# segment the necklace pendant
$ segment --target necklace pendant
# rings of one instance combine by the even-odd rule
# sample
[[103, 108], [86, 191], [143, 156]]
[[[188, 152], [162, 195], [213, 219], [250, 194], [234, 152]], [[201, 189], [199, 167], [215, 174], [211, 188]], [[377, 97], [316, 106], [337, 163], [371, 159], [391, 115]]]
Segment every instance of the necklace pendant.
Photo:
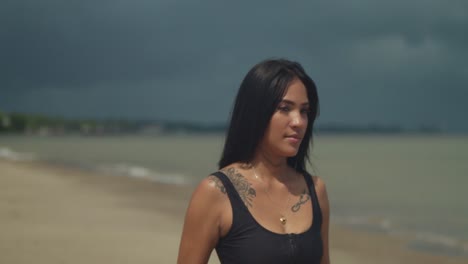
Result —
[[279, 219], [282, 225], [285, 225], [287, 220], [285, 217], [280, 217], [280, 219]]

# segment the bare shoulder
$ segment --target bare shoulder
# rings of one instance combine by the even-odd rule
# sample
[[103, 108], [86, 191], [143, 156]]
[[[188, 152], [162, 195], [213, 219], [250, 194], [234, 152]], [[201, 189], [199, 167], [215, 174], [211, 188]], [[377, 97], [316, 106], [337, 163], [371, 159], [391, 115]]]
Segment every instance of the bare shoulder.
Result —
[[326, 192], [326, 186], [324, 180], [319, 176], [312, 176], [312, 177], [317, 194], [319, 196], [325, 192]]
[[[199, 184], [195, 190], [194, 195], [213, 196], [219, 197], [223, 196], [227, 196], [226, 188], [220, 178], [212, 174], [204, 178]], [[235, 166], [231, 165], [221, 169], [220, 171], [227, 177], [237, 190], [237, 183], [244, 177]]]
[[206, 177], [204, 181], [206, 182], [207, 188], [209, 188], [212, 190], [214, 189], [218, 191], [222, 194], [226, 194], [226, 190], [224, 185], [221, 180], [217, 176], [213, 175], [208, 175], [210, 176]]
[[328, 196], [327, 192], [326, 185], [322, 177], [318, 176], [312, 176], [316, 193], [319, 201], [320, 207], [321, 205], [322, 210], [325, 209], [327, 210], [329, 206]]
[[312, 177], [317, 195], [320, 209], [321, 209], [322, 217], [321, 233], [323, 244], [323, 254], [322, 258], [321, 263], [325, 263], [330, 264], [329, 249], [329, 234], [330, 212], [330, 206], [326, 187], [325, 183], [321, 177], [317, 176], [312, 176]]
[[195, 189], [192, 194], [188, 208], [187, 207], [186, 219], [189, 223], [201, 221], [204, 223], [210, 223], [216, 226], [219, 226], [219, 220], [225, 210], [228, 199], [226, 194], [226, 190], [220, 179], [213, 175], [209, 175], [202, 180]]
[[222, 221], [226, 206], [227, 199], [226, 191], [220, 180], [215, 175], [209, 175], [202, 180], [195, 189], [193, 193], [188, 207], [186, 213], [179, 250], [178, 263], [208, 263], [208, 259], [220, 236], [220, 231], [223, 227]]
[[226, 190], [224, 185], [220, 179], [217, 176], [213, 175], [209, 175], [203, 179], [198, 185], [194, 192], [193, 197], [199, 196], [203, 196], [207, 198], [221, 198], [226, 195]]

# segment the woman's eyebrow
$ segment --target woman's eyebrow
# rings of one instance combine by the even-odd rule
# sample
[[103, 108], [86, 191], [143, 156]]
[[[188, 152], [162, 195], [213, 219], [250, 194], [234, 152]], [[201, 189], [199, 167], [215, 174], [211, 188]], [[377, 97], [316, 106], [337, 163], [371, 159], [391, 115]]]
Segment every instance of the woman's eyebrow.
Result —
[[[297, 104], [293, 101], [286, 99], [282, 99], [281, 103], [285, 103], [289, 105], [295, 105]], [[308, 106], [309, 104], [309, 102], [305, 102], [299, 105], [303, 106]]]

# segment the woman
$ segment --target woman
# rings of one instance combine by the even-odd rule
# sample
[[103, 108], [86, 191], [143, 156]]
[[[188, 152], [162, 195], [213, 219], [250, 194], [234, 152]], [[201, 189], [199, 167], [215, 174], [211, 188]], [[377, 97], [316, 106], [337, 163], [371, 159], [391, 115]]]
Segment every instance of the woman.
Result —
[[216, 250], [221, 263], [329, 263], [328, 235], [329, 217], [329, 206], [325, 184], [319, 177], [308, 174], [305, 167], [312, 135], [313, 125], [318, 113], [318, 97], [315, 84], [298, 63], [282, 59], [263, 61], [252, 68], [243, 80], [237, 95], [218, 171], [201, 181], [193, 194], [187, 211], [179, 250], [178, 263], [207, 263], [213, 248]]

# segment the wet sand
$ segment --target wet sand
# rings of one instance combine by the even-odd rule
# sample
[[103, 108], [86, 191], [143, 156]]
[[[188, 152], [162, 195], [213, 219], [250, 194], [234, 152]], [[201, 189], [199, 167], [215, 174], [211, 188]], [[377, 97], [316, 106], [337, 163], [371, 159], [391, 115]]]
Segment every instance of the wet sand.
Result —
[[[179, 186], [156, 183], [141, 179], [106, 175], [37, 162], [19, 162], [0, 160], [0, 263], [20, 264], [33, 263], [39, 264], [70, 263], [175, 263], [176, 259], [185, 210], [193, 188], [188, 186]], [[383, 234], [357, 231], [335, 225], [331, 225], [331, 259], [333, 264], [374, 263], [466, 263], [466, 259], [432, 255], [428, 253], [410, 250], [405, 247], [406, 241], [402, 238], [389, 237]], [[214, 252], [209, 263], [219, 263]]]

